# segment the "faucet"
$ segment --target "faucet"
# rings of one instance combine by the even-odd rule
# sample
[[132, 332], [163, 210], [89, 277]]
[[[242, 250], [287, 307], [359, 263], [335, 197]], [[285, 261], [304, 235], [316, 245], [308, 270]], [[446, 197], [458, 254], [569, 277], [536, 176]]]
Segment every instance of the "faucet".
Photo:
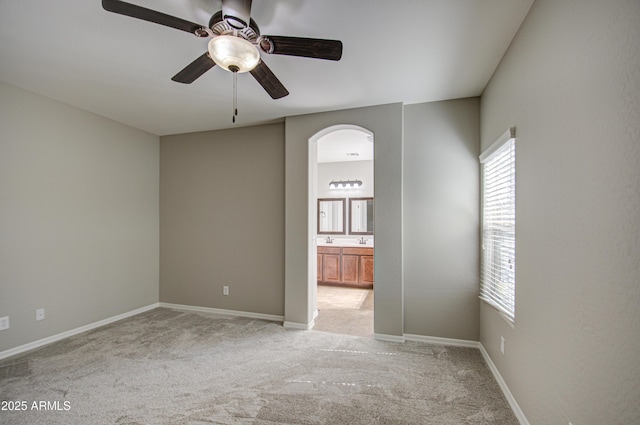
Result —
[[327, 241], [325, 242], [329, 244], [333, 242], [333, 239], [329, 238], [331, 237], [329, 236], [328, 235], [325, 241]]
[[367, 239], [366, 239], [363, 237], [362, 236], [359, 240], [359, 244], [365, 244], [367, 243]]

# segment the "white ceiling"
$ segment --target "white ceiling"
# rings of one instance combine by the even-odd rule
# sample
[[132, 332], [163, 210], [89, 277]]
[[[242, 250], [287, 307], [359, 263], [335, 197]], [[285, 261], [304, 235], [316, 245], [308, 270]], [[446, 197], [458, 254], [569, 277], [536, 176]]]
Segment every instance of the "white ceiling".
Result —
[[[280, 100], [272, 100], [249, 74], [239, 74], [238, 91], [239, 115], [236, 126], [270, 122], [294, 115], [398, 102], [415, 103], [476, 96], [481, 94], [534, 0], [253, 0], [252, 17], [258, 24], [262, 34], [337, 39], [342, 40], [344, 47], [342, 60], [338, 62], [264, 54], [263, 59], [292, 94]], [[232, 75], [217, 66], [190, 85], [175, 83], [169, 79], [206, 50], [207, 41], [178, 30], [104, 11], [99, 0], [0, 0], [0, 81], [32, 91], [158, 135], [192, 132], [232, 127]], [[127, 0], [132, 3], [206, 25], [211, 14], [220, 9], [220, 0]]]
[[317, 148], [317, 163], [357, 161], [373, 160], [374, 149], [373, 148], [374, 137], [363, 131], [352, 129], [340, 129], [327, 134], [318, 139]]

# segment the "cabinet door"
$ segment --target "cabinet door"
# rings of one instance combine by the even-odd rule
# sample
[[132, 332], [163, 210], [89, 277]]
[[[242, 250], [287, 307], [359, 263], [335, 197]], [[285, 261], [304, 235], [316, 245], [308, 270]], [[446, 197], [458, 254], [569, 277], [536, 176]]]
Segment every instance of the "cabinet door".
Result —
[[358, 284], [359, 259], [359, 255], [346, 255], [342, 254], [342, 283], [353, 284]]
[[340, 283], [340, 254], [323, 254], [323, 282], [331, 282]]
[[323, 281], [323, 255], [321, 254], [317, 254], [317, 281]]
[[360, 283], [365, 284], [373, 284], [374, 280], [374, 256], [360, 256]]

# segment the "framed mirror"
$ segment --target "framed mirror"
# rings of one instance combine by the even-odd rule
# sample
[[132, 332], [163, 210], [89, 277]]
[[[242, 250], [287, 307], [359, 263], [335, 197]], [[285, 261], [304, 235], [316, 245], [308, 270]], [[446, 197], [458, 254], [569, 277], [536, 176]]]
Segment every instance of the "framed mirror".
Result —
[[320, 198], [318, 201], [318, 218], [317, 216], [318, 229], [317, 234], [345, 234], [346, 230], [345, 226], [346, 216], [346, 202], [345, 198]]
[[368, 235], [372, 235], [374, 232], [374, 212], [373, 205], [374, 199], [370, 197], [371, 198], [349, 198], [349, 209], [350, 213], [349, 218], [349, 234]]

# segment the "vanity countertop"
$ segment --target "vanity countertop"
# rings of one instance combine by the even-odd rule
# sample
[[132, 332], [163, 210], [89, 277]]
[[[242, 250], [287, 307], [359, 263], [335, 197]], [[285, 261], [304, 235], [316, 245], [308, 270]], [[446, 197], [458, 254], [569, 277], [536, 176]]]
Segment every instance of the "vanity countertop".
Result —
[[317, 246], [338, 247], [351, 247], [370, 248], [374, 248], [374, 244], [372, 240], [368, 240], [366, 244], [362, 244], [358, 242], [344, 241], [336, 239], [331, 243], [327, 243], [325, 239], [317, 239]]

